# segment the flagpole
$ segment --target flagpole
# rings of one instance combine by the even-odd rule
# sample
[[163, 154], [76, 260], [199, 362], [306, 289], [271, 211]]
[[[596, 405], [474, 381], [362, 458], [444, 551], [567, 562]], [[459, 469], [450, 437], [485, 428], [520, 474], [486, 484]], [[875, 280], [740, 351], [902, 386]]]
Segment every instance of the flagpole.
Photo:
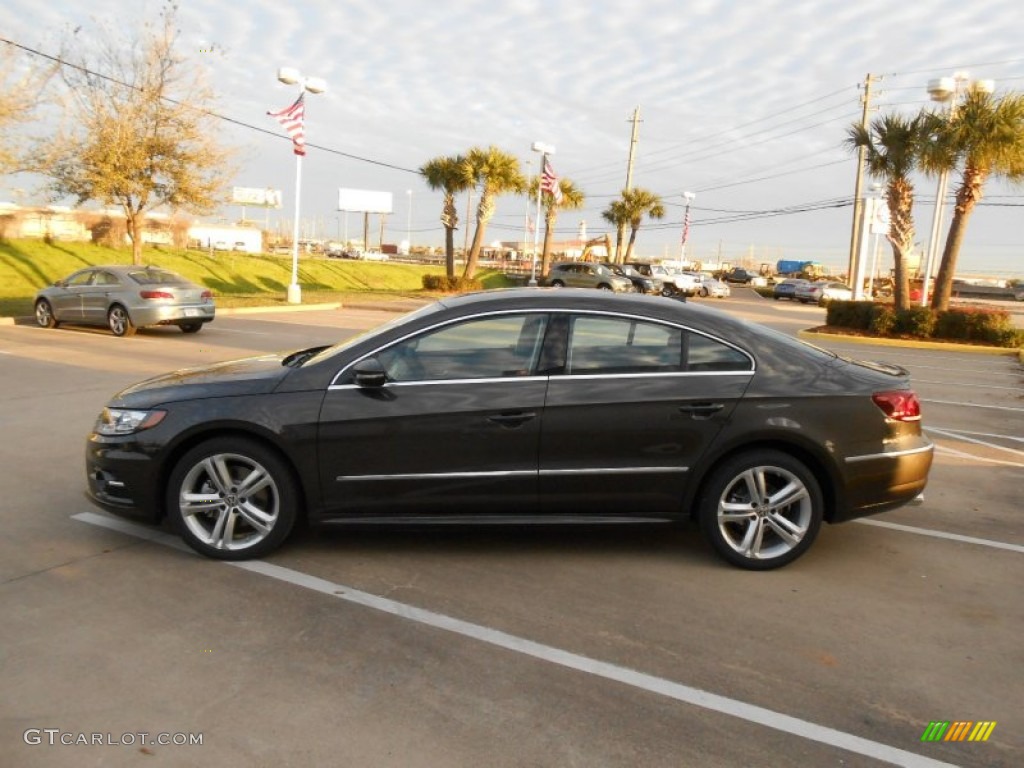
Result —
[[298, 268], [298, 258], [300, 215], [301, 179], [302, 155], [296, 154], [295, 208], [293, 228], [292, 259], [292, 267], [291, 282], [287, 290], [287, 302], [291, 304], [300, 304], [302, 300], [301, 295], [301, 287], [297, 282]]
[[682, 232], [680, 251], [680, 267], [684, 267], [685, 261], [686, 247], [689, 233], [690, 217], [690, 206], [692, 201], [695, 197], [695, 193], [691, 192], [685, 192], [684, 197], [686, 201], [684, 215], [683, 234]]

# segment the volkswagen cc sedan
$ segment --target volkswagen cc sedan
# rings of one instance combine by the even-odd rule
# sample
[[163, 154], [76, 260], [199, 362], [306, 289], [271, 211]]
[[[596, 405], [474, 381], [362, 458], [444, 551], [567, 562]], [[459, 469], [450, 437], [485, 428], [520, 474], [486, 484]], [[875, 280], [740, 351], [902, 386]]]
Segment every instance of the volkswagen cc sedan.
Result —
[[215, 307], [211, 291], [167, 270], [152, 267], [118, 266], [93, 267], [82, 269], [38, 292], [34, 305], [36, 320], [41, 327], [54, 328], [62, 323], [107, 326], [115, 336], [132, 336], [139, 327], [155, 325], [177, 325], [183, 333], [196, 333], [215, 318]]
[[835, 523], [905, 505], [923, 492], [934, 448], [922, 433], [919, 403], [904, 369], [848, 360], [713, 309], [660, 297], [592, 290], [514, 289], [447, 298], [342, 344], [180, 370], [139, 383], [114, 396], [98, 419], [86, 450], [88, 493], [101, 508], [157, 521], [168, 516], [188, 544], [203, 555], [232, 560], [263, 556], [283, 543], [300, 516], [316, 526], [350, 523], [426, 522], [666, 523], [694, 518], [715, 551], [731, 564], [758, 571], [788, 564], [809, 549], [823, 522]]

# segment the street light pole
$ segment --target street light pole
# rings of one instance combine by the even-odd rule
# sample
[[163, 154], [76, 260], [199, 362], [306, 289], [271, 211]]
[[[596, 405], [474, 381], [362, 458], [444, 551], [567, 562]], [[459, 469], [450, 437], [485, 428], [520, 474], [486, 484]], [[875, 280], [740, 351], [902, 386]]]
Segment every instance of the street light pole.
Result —
[[407, 192], [408, 200], [407, 223], [407, 247], [408, 255], [411, 255], [412, 251], [411, 232], [412, 204], [412, 198], [413, 192], [410, 188]]
[[[287, 290], [287, 302], [293, 304], [301, 304], [301, 288], [298, 283], [298, 253], [300, 218], [300, 213], [302, 154], [296, 153], [295, 212], [293, 228], [292, 257], [292, 269], [291, 282]], [[278, 81], [289, 85], [300, 84], [300, 96], [307, 92], [317, 94], [324, 92], [326, 88], [324, 81], [318, 78], [304, 77], [297, 70], [290, 68], [280, 68], [278, 72]]]
[[531, 274], [528, 285], [537, 286], [537, 257], [542, 194], [541, 187], [541, 181], [546, 168], [546, 156], [555, 154], [555, 147], [540, 141], [534, 141], [531, 147], [532, 151], [539, 152], [541, 155], [538, 173], [538, 181], [536, 215], [535, 220], [533, 250], [531, 266]]
[[[951, 77], [930, 80], [927, 87], [931, 100], [943, 103], [950, 102], [946, 120], [952, 122], [955, 118], [960, 94], [970, 87], [985, 93], [991, 93], [994, 89], [994, 81], [990, 80], [971, 81], [967, 73], [957, 72]], [[943, 215], [948, 185], [948, 172], [944, 169], [939, 175], [936, 194], [936, 198], [928, 247], [926, 255], [921, 294], [921, 307], [929, 306], [931, 276], [937, 256], [943, 221]]]

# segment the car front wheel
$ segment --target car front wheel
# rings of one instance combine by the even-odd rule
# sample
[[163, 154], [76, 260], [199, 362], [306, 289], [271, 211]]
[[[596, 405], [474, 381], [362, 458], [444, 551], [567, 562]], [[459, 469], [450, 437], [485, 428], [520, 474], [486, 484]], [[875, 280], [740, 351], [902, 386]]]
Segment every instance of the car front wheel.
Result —
[[118, 337], [131, 336], [135, 334], [136, 329], [127, 311], [121, 305], [114, 305], [108, 312], [108, 326], [113, 334]]
[[56, 328], [59, 324], [54, 315], [49, 301], [42, 299], [36, 303], [35, 310], [35, 315], [39, 326], [43, 328]]
[[262, 556], [278, 547], [290, 533], [297, 514], [299, 493], [290, 469], [276, 453], [259, 443], [242, 438], [218, 438], [201, 444], [186, 453], [176, 465], [170, 477], [166, 492], [166, 506], [176, 527], [187, 544], [201, 554], [217, 559], [236, 560]]
[[702, 531], [718, 554], [731, 564], [750, 570], [768, 570], [788, 564], [806, 552], [818, 534], [823, 518], [823, 495], [815, 475], [799, 460], [783, 452], [771, 450], [745, 452], [729, 459], [712, 473], [700, 497], [698, 511]]

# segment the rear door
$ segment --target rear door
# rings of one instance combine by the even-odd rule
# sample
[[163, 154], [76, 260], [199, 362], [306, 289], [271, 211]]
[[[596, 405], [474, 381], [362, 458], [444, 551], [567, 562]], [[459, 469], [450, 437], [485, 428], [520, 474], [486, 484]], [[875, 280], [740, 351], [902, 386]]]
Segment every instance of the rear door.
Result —
[[540, 445], [540, 489], [542, 509], [550, 513], [616, 513], [640, 517], [677, 511], [690, 471], [724, 425], [753, 376], [753, 360], [742, 350], [694, 331], [641, 318], [593, 314], [573, 314], [559, 320], [566, 334], [567, 351], [562, 369], [550, 378]]
[[81, 289], [82, 305], [82, 318], [83, 322], [95, 325], [106, 325], [106, 316], [111, 294], [121, 290], [121, 282], [117, 276], [111, 272], [97, 269], [90, 284]]

